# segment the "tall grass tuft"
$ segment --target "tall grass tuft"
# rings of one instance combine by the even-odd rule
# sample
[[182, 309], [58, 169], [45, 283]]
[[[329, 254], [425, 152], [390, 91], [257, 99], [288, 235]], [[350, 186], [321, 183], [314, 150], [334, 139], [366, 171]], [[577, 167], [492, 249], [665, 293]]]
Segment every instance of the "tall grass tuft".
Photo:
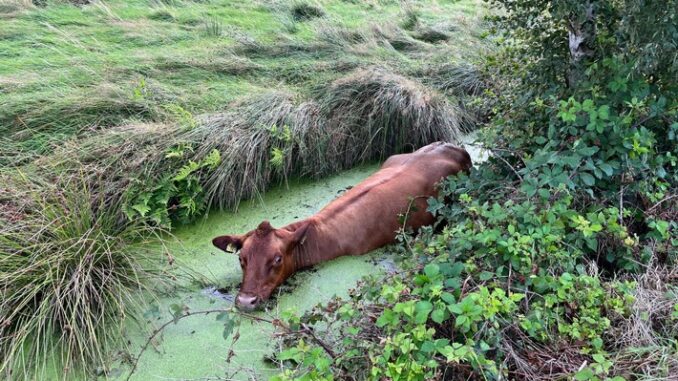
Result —
[[105, 372], [108, 350], [120, 344], [126, 318], [132, 317], [142, 304], [142, 292], [147, 289], [146, 282], [157, 275], [149, 255], [137, 243], [156, 230], [140, 224], [128, 224], [120, 228], [107, 207], [92, 201], [94, 197], [85, 181], [59, 182], [31, 179], [21, 174], [3, 178], [15, 182], [11, 185], [5, 182], [4, 191], [21, 197], [21, 203], [0, 199], [3, 209], [12, 212], [0, 214], [0, 379], [69, 379], [78, 375], [84, 376], [86, 371], [98, 368]]
[[465, 95], [476, 96], [482, 93], [482, 91], [489, 87], [487, 78], [475, 65], [467, 63], [456, 64], [445, 63], [441, 65], [433, 65], [422, 72], [421, 75], [427, 78], [426, 83], [439, 90], [455, 95]]
[[382, 159], [395, 153], [410, 151], [436, 140], [454, 141], [459, 133], [459, 112], [443, 97], [431, 92], [420, 84], [382, 69], [367, 69], [354, 72], [317, 91], [314, 99], [300, 102], [293, 95], [282, 92], [273, 92], [257, 96], [231, 106], [227, 112], [207, 117], [198, 126], [181, 137], [181, 141], [190, 141], [196, 147], [193, 160], [198, 160], [216, 149], [221, 153], [222, 160], [218, 168], [206, 177], [204, 187], [210, 204], [220, 208], [236, 207], [239, 200], [251, 197], [264, 190], [272, 182], [283, 180], [290, 176], [305, 176], [318, 177], [344, 169], [369, 160]]
[[442, 96], [429, 90], [417, 82], [381, 68], [370, 68], [358, 70], [333, 82], [327, 87], [321, 90], [318, 98], [322, 115], [326, 118], [326, 125], [332, 128], [326, 132], [334, 141], [327, 147], [335, 152], [333, 160], [339, 160], [344, 168], [358, 161], [377, 158], [382, 159], [394, 153], [413, 150], [430, 142], [439, 140], [454, 141], [459, 134], [459, 111]]
[[[63, 147], [50, 159], [63, 167], [84, 166], [90, 174], [88, 178], [98, 179], [97, 174], [106, 174], [105, 183], [96, 185], [96, 194], [112, 211], [136, 184], [152, 192], [155, 183], [174, 176], [180, 168], [190, 162], [198, 163], [216, 151], [221, 159], [213, 170], [202, 171], [198, 179], [206, 205], [200, 206], [224, 209], [236, 208], [240, 200], [254, 197], [271, 185], [295, 176], [320, 177], [372, 160], [383, 159], [393, 154], [410, 151], [434, 141], [455, 141], [464, 115], [443, 96], [428, 89], [420, 83], [380, 68], [359, 69], [314, 91], [310, 99], [301, 99], [287, 92], [275, 91], [259, 94], [232, 104], [223, 112], [196, 118], [195, 127], [188, 129], [162, 124], [138, 124], [109, 130], [90, 139], [81, 139]], [[124, 224], [125, 216], [118, 210], [117, 219]], [[179, 149], [180, 155], [170, 154]]]
[[372, 24], [359, 28], [350, 28], [328, 22], [321, 22], [315, 25], [315, 29], [318, 40], [327, 45], [328, 48], [340, 49], [345, 50], [351, 53], [361, 55], [368, 55], [373, 51], [381, 48], [394, 49], [398, 51], [412, 51], [423, 47], [421, 42], [413, 38], [401, 28], [392, 23]]
[[295, 21], [302, 21], [309, 20], [315, 18], [322, 17], [325, 15], [325, 11], [317, 4], [306, 1], [297, 0], [292, 4], [290, 12]]
[[[154, 119], [159, 117], [165, 112], [159, 105], [174, 100], [165, 90], [154, 82], [142, 80], [135, 83], [130, 82], [123, 84], [103, 83], [96, 86], [83, 88], [57, 99], [40, 98], [8, 101], [5, 108], [0, 108], [0, 136], [6, 137], [17, 148], [13, 150], [24, 150], [27, 154], [33, 152], [33, 157], [50, 152], [55, 146], [87, 129], [92, 130], [118, 125], [130, 119], [137, 118]], [[5, 160], [17, 166], [17, 161], [3, 155], [0, 158], [0, 165]]]
[[421, 10], [414, 4], [410, 2], [404, 2], [401, 6], [401, 11], [403, 19], [400, 24], [402, 28], [407, 30], [411, 30], [415, 28], [419, 23], [419, 19], [421, 15]]
[[207, 37], [217, 38], [222, 36], [224, 32], [223, 24], [218, 17], [209, 17], [205, 19], [204, 26], [204, 32]]

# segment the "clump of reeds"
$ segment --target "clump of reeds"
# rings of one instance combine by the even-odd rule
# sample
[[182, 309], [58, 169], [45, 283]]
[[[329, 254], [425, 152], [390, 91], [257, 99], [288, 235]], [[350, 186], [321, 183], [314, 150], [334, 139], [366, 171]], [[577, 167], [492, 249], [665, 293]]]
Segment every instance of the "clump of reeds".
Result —
[[448, 40], [451, 36], [443, 30], [429, 26], [426, 27], [419, 28], [413, 33], [413, 37], [419, 40], [424, 41], [430, 43], [435, 43]]
[[309, 20], [314, 18], [323, 17], [325, 14], [325, 12], [320, 5], [306, 1], [297, 0], [293, 3], [291, 7], [290, 12], [294, 20], [299, 21]]
[[[150, 260], [139, 241], [156, 230], [140, 223], [130, 223], [120, 226], [108, 208], [92, 201], [96, 199], [85, 181], [66, 183], [53, 179], [40, 179], [21, 173], [9, 175], [5, 172], [6, 180], [11, 179], [13, 185], [5, 185], [3, 192], [10, 192], [21, 199], [12, 204], [11, 212], [0, 215], [0, 374], [3, 379], [45, 379], [50, 372], [55, 372], [49, 377], [68, 379], [78, 373], [98, 367], [106, 371], [107, 350], [121, 343], [123, 324], [141, 306], [141, 291], [145, 290], [147, 282], [155, 273], [153, 269], [158, 260]], [[48, 364], [55, 364], [56, 369], [49, 369]]]
[[356, 71], [318, 90], [314, 99], [300, 103], [290, 94], [278, 92], [266, 93], [231, 106], [227, 112], [206, 117], [198, 127], [182, 136], [182, 140], [191, 142], [195, 147], [195, 161], [216, 149], [221, 153], [222, 161], [218, 168], [206, 177], [205, 189], [211, 204], [222, 208], [236, 206], [240, 199], [251, 197], [271, 183], [294, 175], [321, 176], [351, 167], [367, 160], [383, 159], [392, 154], [410, 151], [433, 141], [454, 141], [459, 131], [458, 112], [443, 97], [431, 92], [418, 83], [382, 69], [373, 68]]
[[380, 68], [371, 68], [358, 70], [335, 81], [321, 91], [318, 98], [321, 113], [326, 119], [326, 125], [332, 127], [327, 130], [328, 136], [341, 137], [341, 141], [335, 141], [328, 146], [336, 153], [334, 159], [343, 163], [342, 168], [348, 167], [352, 163], [377, 158], [382, 159], [394, 153], [408, 151], [438, 140], [453, 141], [459, 133], [459, 114], [455, 107], [447, 102], [445, 98], [429, 90], [417, 82]]
[[476, 96], [481, 94], [483, 90], [489, 87], [487, 78], [475, 65], [467, 63], [458, 64], [446, 63], [436, 65], [430, 65], [419, 74], [425, 78], [426, 83], [437, 89], [453, 95], [465, 95]]
[[182, 164], [165, 159], [168, 149], [179, 142], [178, 137], [182, 125], [167, 123], [134, 123], [105, 130], [86, 137], [67, 142], [57, 149], [52, 156], [39, 159], [36, 163], [46, 174], [58, 172], [71, 177], [82, 177], [90, 187], [94, 203], [102, 205], [110, 214], [110, 218], [115, 220], [118, 226], [123, 226], [129, 222], [121, 207], [125, 204], [130, 187], [142, 182], [152, 188], [154, 180], [164, 176], [173, 175], [172, 171]]
[[215, 38], [217, 37], [221, 37], [223, 33], [223, 24], [219, 18], [215, 17], [210, 17], [205, 19], [204, 26], [204, 32], [206, 36]]
[[401, 6], [401, 10], [403, 19], [400, 24], [404, 29], [411, 30], [415, 28], [418, 24], [421, 13], [420, 9], [416, 7], [416, 5], [410, 2], [404, 2]]
[[85, 130], [118, 125], [132, 118], [154, 119], [162, 115], [163, 110], [157, 105], [168, 102], [171, 98], [161, 88], [154, 83], [141, 80], [139, 82], [123, 84], [103, 83], [93, 87], [82, 88], [61, 98], [49, 99], [36, 99], [24, 102], [20, 105], [10, 104], [7, 108], [0, 110], [0, 134], [14, 142], [25, 142], [26, 149], [38, 154], [43, 154], [51, 151], [55, 138], [64, 140]]

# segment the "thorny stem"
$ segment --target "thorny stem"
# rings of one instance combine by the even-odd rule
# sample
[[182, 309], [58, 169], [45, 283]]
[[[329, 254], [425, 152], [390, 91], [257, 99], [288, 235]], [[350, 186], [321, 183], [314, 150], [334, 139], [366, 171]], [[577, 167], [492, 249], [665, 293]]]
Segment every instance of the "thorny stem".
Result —
[[[523, 182], [523, 178], [522, 177], [516, 169], [505, 159], [500, 155], [496, 155], [495, 153], [494, 157], [498, 158], [511, 169], [518, 178], [519, 178], [520, 182]], [[491, 150], [491, 152], [494, 152], [494, 150]]]
[[422, 198], [426, 198], [429, 196], [415, 196], [410, 199], [406, 212], [404, 216], [403, 221], [402, 228], [401, 228], [403, 239], [407, 247], [410, 254], [413, 254], [413, 251], [407, 237], [406, 230], [406, 225], [413, 205], [416, 200]]

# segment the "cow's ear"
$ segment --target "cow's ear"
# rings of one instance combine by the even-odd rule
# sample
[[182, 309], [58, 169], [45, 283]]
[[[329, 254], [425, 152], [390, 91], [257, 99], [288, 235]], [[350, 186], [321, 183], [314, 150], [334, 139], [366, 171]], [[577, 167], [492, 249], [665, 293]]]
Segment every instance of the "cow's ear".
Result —
[[305, 242], [308, 231], [311, 224], [310, 221], [304, 221], [304, 222], [297, 226], [293, 232], [292, 237], [291, 244], [293, 245], [302, 244]]
[[244, 236], [234, 235], [223, 235], [225, 236], [220, 236], [213, 239], [212, 242], [214, 246], [226, 252], [232, 253], [237, 251], [243, 246]]

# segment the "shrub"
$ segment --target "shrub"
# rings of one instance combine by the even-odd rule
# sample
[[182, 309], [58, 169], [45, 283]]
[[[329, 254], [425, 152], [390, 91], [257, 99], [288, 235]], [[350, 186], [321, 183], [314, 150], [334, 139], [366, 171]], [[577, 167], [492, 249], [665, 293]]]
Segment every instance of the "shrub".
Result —
[[[443, 181], [438, 198], [429, 200], [428, 210], [438, 217], [437, 226], [423, 228], [415, 239], [404, 231], [396, 248], [406, 256], [401, 274], [368, 278], [347, 301], [335, 300], [293, 320], [315, 328], [327, 352], [290, 337], [280, 358], [294, 361], [280, 379], [328, 378], [355, 375], [359, 378], [403, 380], [444, 379], [543, 379], [610, 380], [666, 378], [677, 369], [675, 324], [669, 321], [675, 308], [677, 284], [667, 278], [676, 263], [676, 209], [678, 117], [674, 24], [677, 8], [637, 1], [609, 1], [521, 2], [498, 0], [490, 2], [502, 8], [493, 21], [503, 49], [488, 57], [486, 71], [499, 86], [482, 94], [492, 113], [482, 136], [493, 155], [470, 172]], [[653, 16], [659, 21], [651, 25], [645, 22]], [[317, 359], [324, 367], [310, 366]]]

